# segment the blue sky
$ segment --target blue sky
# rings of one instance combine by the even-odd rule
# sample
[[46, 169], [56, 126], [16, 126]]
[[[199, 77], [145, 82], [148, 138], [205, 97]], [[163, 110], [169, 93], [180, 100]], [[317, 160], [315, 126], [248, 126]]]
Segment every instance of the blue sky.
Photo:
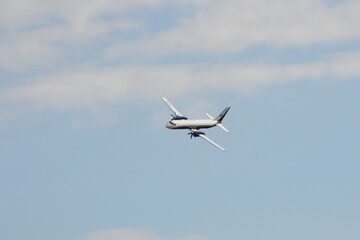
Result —
[[[0, 238], [11, 240], [30, 239], [43, 240], [134, 240], [297, 239], [359, 239], [360, 211], [359, 173], [360, 144], [360, 63], [359, 2], [355, 0], [333, 1], [327, 0], [277, 1], [149, 0], [127, 1], [62, 1], [58, 3], [38, 0], [20, 1], [2, 1], [0, 9]], [[186, 131], [171, 131], [163, 127], [171, 114], [161, 99], [164, 95], [187, 117], [205, 117], [204, 111], [216, 115], [226, 106], [232, 106], [223, 123], [230, 131], [229, 135], [220, 129], [208, 129], [206, 134], [228, 150], [223, 153], [200, 139], [190, 139]]]

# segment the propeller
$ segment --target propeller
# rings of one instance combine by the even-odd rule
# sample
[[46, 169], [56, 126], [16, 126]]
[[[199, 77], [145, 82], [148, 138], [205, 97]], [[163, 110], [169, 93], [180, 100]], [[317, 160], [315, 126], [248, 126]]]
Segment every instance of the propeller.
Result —
[[190, 135], [190, 139], [192, 139], [194, 135], [195, 138], [195, 136], [193, 132], [191, 132], [187, 134]]
[[200, 131], [192, 131], [189, 133], [187, 134], [190, 135], [190, 139], [192, 139], [194, 137], [195, 138], [200, 136], [201, 135], [205, 135], [205, 133]]

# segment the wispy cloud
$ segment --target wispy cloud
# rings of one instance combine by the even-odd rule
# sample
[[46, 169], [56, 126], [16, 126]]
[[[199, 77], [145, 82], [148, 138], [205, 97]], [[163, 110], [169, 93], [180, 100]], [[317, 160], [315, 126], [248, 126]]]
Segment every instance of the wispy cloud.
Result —
[[[160, 0], [117, 1], [111, 0], [99, 1], [95, 0], [85, 1], [67, 1], [55, 2], [42, 0], [20, 1], [3, 0], [0, 6], [0, 32], [1, 36], [0, 45], [0, 69], [15, 71], [27, 71], [35, 67], [42, 70], [53, 67], [58, 64], [63, 68], [75, 63], [82, 63], [95, 60], [107, 50], [111, 43], [122, 43], [121, 47], [129, 48], [129, 36], [136, 36], [135, 40], [141, 38], [150, 30], [146, 28], [147, 19], [140, 17], [168, 5], [179, 6], [197, 6], [206, 1], [186, 1], [174, 0], [170, 1]], [[145, 14], [133, 14], [141, 11]]]
[[[110, 0], [100, 1], [69, 1], [53, 2], [39, 0], [25, 1], [12, 1], [6, 0], [1, 2], [0, 15], [1, 43], [0, 68], [14, 70], [29, 69], [35, 66], [41, 69], [58, 65], [62, 67], [96, 60], [100, 64], [104, 64], [103, 60], [124, 59], [139, 59], [147, 56], [153, 59], [160, 56], [187, 53], [226, 54], [240, 51], [250, 46], [261, 44], [274, 47], [303, 46], [319, 43], [330, 43], [353, 40], [360, 37], [360, 31], [357, 25], [360, 20], [360, 3], [355, 0], [339, 1], [339, 4], [331, 5], [324, 0], [302, 0], [288, 1], [284, 0], [270, 1], [263, 0], [245, 1], [226, 0], [221, 2], [212, 0], [184, 1], [176, 0], [171, 1], [159, 0], [119, 1]], [[162, 31], [154, 31], [149, 23], [159, 10], [175, 12], [182, 8], [188, 10], [172, 16], [173, 24]]]
[[[10, 76], [15, 82], [5, 85], [0, 91], [0, 105], [13, 107], [24, 106], [28, 109], [55, 109], [84, 108], [91, 109], [95, 106], [102, 106], [122, 103], [135, 99], [139, 101], [157, 99], [162, 95], [172, 96], [199, 93], [209, 90], [218, 91], [247, 92], [273, 85], [302, 80], [351, 79], [360, 77], [360, 53], [358, 49], [346, 52], [333, 51], [316, 57], [313, 61], [299, 61], [295, 64], [284, 63], [278, 64], [262, 59], [250, 62], [233, 60], [224, 62], [216, 60], [228, 54], [236, 54], [240, 56], [244, 49], [260, 45], [276, 49], [289, 47], [300, 48], [324, 43], [329, 44], [353, 41], [360, 38], [360, 29], [357, 25], [360, 20], [360, 2], [356, 0], [332, 1], [319, 0], [271, 1], [262, 0], [246, 1], [227, 0], [221, 2], [213, 0], [183, 1], [179, 0], [101, 1], [67, 1], [56, 2], [40, 0], [22, 1], [12, 1], [6, 0], [1, 2], [0, 13], [0, 70], [4, 70], [0, 77]], [[171, 24], [160, 30], [152, 26], [154, 16], [167, 11]], [[194, 60], [194, 55], [204, 58], [211, 55], [215, 60], [211, 61]], [[164, 61], [164, 57], [173, 60], [177, 64]]]
[[126, 66], [115, 68], [88, 69], [66, 73], [60, 73], [30, 81], [26, 84], [16, 86], [3, 91], [1, 99], [5, 102], [22, 105], [29, 105], [38, 108], [54, 108], [61, 109], [75, 107], [90, 107], [96, 105], [107, 105], [116, 104], [133, 100], [154, 100], [164, 95], [178, 96], [185, 94], [191, 94], [211, 90], [248, 92], [271, 85], [302, 80], [320, 80], [327, 77], [342, 79], [356, 78], [360, 76], [359, 64], [360, 52], [356, 53], [344, 53], [329, 57], [320, 61], [302, 64], [270, 64], [262, 63], [240, 64], [200, 64], [166, 65]]
[[331, 43], [349, 40], [360, 37], [360, 31], [356, 24], [360, 21], [359, 13], [360, 3], [355, 0], [342, 1], [338, 4], [332, 6], [323, 0], [300, 0], [290, 1], [284, 0], [270, 1], [262, 0], [246, 1], [228, 0], [226, 1], [210, 1], [207, 5], [197, 9], [196, 14], [184, 18], [179, 25], [169, 30], [156, 35], [151, 35], [134, 42], [124, 50], [123, 46], [116, 44], [110, 51], [114, 53], [124, 54], [124, 52], [131, 54], [135, 52], [151, 55], [155, 53], [160, 54], [189, 53], [225, 54], [240, 51], [250, 46], [262, 44], [274, 47], [301, 46], [323, 43]]
[[99, 231], [92, 234], [91, 234], [84, 239], [87, 240], [139, 240], [204, 240], [206, 239], [200, 236], [190, 236], [178, 238], [170, 237], [162, 237], [148, 231], [133, 229], [112, 229], [114, 230], [103, 231]]

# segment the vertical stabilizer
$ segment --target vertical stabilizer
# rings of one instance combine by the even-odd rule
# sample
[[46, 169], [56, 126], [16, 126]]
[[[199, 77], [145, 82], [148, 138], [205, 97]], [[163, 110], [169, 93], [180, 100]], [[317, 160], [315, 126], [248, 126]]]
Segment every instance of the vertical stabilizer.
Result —
[[222, 121], [225, 116], [229, 110], [230, 108], [231, 107], [227, 107], [213, 120], [216, 120], [218, 123], [216, 125], [226, 132], [227, 132], [228, 134], [229, 130], [225, 128], [222, 124]]
[[227, 107], [214, 119], [218, 121], [218, 123], [221, 123], [223, 119], [227, 113], [229, 111], [230, 107]]

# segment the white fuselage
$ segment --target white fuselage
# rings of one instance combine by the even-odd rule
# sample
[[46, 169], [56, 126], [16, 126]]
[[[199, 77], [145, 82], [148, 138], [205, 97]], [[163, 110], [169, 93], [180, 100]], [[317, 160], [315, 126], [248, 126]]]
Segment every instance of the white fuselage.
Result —
[[218, 123], [216, 120], [208, 119], [197, 119], [195, 120], [173, 120], [169, 121], [166, 125], [166, 128], [173, 129], [193, 129], [210, 128], [216, 126], [217, 122]]

